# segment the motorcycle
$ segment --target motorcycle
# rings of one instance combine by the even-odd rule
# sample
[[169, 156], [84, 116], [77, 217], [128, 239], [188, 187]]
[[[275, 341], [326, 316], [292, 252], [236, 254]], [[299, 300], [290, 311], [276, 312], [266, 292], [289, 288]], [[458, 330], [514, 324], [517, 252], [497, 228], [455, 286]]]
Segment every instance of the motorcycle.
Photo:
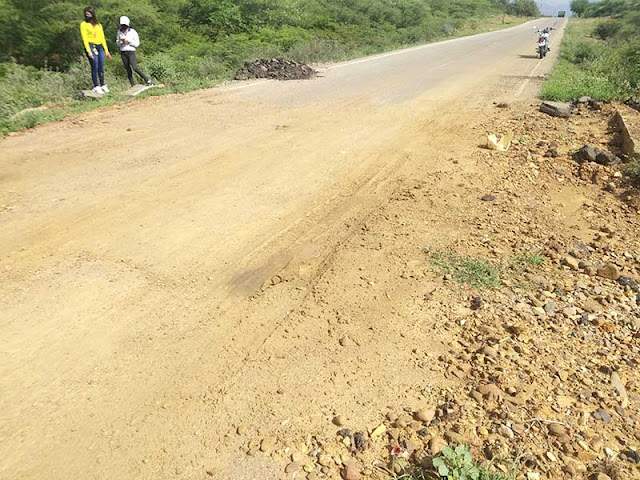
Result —
[[541, 59], [545, 58], [549, 50], [548, 45], [548, 38], [544, 36], [540, 36], [538, 43], [537, 50], [539, 58]]

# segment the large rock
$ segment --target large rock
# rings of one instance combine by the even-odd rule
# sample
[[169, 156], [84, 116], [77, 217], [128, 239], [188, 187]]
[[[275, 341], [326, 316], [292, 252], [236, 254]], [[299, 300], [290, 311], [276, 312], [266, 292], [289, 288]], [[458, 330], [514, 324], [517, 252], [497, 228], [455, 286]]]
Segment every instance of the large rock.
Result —
[[587, 145], [584, 146], [574, 154], [574, 158], [577, 162], [581, 163], [590, 162], [596, 162], [598, 154], [601, 152], [595, 148]]
[[614, 154], [610, 152], [606, 152], [602, 151], [597, 154], [596, 159], [596, 163], [601, 165], [608, 166], [615, 165], [621, 163], [621, 159]]
[[631, 158], [640, 155], [640, 139], [638, 138], [640, 134], [638, 125], [634, 127], [630, 119], [636, 116], [632, 114], [632, 111], [626, 112], [627, 111], [618, 110], [613, 118], [612, 122], [618, 129], [622, 143], [622, 152], [627, 156]]
[[571, 116], [573, 108], [570, 103], [558, 102], [543, 102], [540, 107], [540, 111], [549, 115], [556, 117], [567, 118]]

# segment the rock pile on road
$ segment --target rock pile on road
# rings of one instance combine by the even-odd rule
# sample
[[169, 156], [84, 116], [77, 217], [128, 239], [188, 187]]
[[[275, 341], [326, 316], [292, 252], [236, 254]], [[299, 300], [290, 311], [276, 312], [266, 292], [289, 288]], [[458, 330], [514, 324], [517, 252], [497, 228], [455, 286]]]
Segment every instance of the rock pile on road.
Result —
[[310, 79], [316, 75], [316, 71], [308, 65], [291, 60], [277, 59], [261, 59], [250, 62], [246, 62], [236, 76], [236, 80], [246, 80], [251, 78], [266, 79], [289, 80]]

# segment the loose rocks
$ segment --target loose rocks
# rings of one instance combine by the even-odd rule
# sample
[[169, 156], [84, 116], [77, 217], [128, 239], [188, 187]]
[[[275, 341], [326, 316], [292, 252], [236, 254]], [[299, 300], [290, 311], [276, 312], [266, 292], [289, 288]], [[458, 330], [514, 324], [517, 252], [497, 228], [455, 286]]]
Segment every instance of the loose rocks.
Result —
[[261, 59], [246, 63], [236, 76], [236, 80], [246, 80], [250, 78], [264, 78], [284, 80], [311, 79], [318, 73], [312, 68], [305, 64], [281, 59], [275, 59], [267, 60]]
[[293, 462], [289, 464], [288, 464], [286, 468], [285, 469], [285, 473], [290, 474], [292, 474], [298, 472], [302, 469], [302, 466], [297, 463]]
[[586, 145], [583, 147], [574, 154], [574, 158], [577, 162], [581, 163], [588, 162], [596, 162], [599, 151], [591, 146]]
[[611, 263], [607, 263], [597, 269], [597, 275], [603, 278], [609, 279], [615, 281], [619, 279], [621, 275], [619, 270], [617, 266]]
[[540, 111], [547, 114], [551, 116], [557, 117], [566, 118], [570, 117], [572, 112], [573, 107], [570, 103], [556, 102], [543, 102], [540, 107]]
[[418, 420], [425, 423], [429, 423], [434, 419], [436, 411], [432, 409], [423, 409], [416, 412], [415, 417]]
[[338, 415], [334, 417], [332, 421], [334, 425], [339, 426], [344, 426], [347, 422], [347, 420], [345, 416], [343, 415]]

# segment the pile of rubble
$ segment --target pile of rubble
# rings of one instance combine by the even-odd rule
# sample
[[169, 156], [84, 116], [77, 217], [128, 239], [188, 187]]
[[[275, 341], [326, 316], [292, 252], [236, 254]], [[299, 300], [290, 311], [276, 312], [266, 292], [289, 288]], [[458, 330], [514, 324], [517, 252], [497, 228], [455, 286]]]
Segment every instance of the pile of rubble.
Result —
[[312, 68], [306, 64], [290, 60], [278, 59], [273, 59], [261, 59], [250, 62], [246, 62], [236, 76], [236, 80], [246, 80], [251, 78], [266, 79], [289, 80], [311, 79], [318, 73]]

